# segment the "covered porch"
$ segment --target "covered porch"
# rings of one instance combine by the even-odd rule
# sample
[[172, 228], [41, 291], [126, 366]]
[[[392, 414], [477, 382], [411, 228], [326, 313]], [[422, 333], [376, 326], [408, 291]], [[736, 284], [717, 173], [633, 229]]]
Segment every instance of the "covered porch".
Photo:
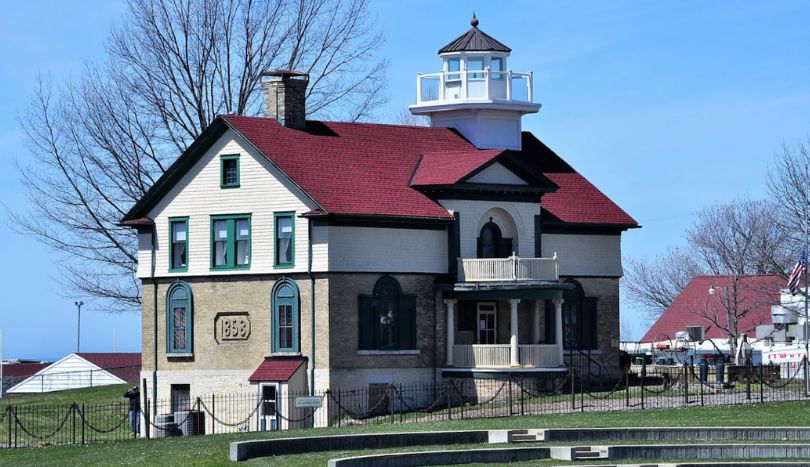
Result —
[[[507, 259], [490, 259], [460, 260], [459, 282], [443, 293], [447, 327], [445, 371], [462, 369], [523, 371], [530, 370], [559, 370], [565, 367], [563, 349], [563, 293], [573, 287], [557, 279], [556, 258], [522, 260], [513, 256]], [[512, 264], [502, 265], [509, 260]], [[524, 264], [532, 266], [523, 269]]]

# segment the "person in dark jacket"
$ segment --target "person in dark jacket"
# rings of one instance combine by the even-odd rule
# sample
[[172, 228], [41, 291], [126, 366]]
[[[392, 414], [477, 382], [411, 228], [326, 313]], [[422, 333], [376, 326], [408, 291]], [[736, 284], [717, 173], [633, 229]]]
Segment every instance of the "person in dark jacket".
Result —
[[134, 386], [122, 396], [129, 399], [129, 419], [132, 432], [136, 435], [137, 437], [140, 431], [140, 393], [137, 386]]

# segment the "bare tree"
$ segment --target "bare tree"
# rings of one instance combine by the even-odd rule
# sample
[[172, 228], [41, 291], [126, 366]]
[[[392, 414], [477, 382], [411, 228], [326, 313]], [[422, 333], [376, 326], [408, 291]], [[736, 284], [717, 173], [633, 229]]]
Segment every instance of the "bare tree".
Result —
[[[661, 257], [651, 259], [627, 259], [623, 284], [630, 300], [645, 308], [651, 318], [655, 319], [667, 308], [691, 279], [698, 275], [706, 274], [727, 276], [738, 278], [746, 275], [767, 274], [784, 274], [792, 260], [786, 231], [774, 219], [775, 207], [772, 201], [737, 201], [727, 204], [717, 204], [702, 210], [694, 224], [686, 230], [686, 247], [671, 249]], [[730, 335], [739, 335], [734, 323], [725, 324], [725, 312], [720, 326]], [[742, 305], [735, 300], [729, 300], [732, 317], [744, 315], [743, 310], [736, 308]]]
[[767, 184], [770, 196], [774, 203], [775, 214], [774, 219], [786, 233], [792, 250], [797, 257], [799, 252], [805, 247], [807, 230], [810, 217], [810, 154], [810, 140], [805, 144], [798, 144], [793, 147], [783, 145], [781, 152], [777, 155], [775, 163], [769, 168], [767, 180]]
[[129, 0], [127, 13], [113, 29], [107, 44], [108, 58], [104, 64], [88, 65], [80, 77], [57, 84], [41, 79], [30, 105], [19, 119], [33, 155], [32, 162], [19, 166], [33, 210], [10, 214], [13, 228], [37, 239], [61, 252], [61, 277], [67, 294], [103, 298], [105, 307], [112, 310], [131, 309], [140, 302], [139, 284], [133, 275], [137, 267], [136, 235], [115, 223], [144, 194], [170, 164], [218, 114], [258, 114], [260, 109], [259, 74], [266, 69], [298, 69], [309, 73], [308, 114], [316, 118], [354, 120], [367, 118], [385, 100], [382, 83], [387, 63], [373, 59], [382, 37], [369, 13], [365, 0]]
[[663, 255], [650, 259], [644, 259], [626, 258], [622, 284], [631, 300], [645, 309], [649, 317], [653, 319], [657, 318], [672, 302], [693, 277], [704, 273], [704, 269], [699, 264], [694, 256], [679, 248], [669, 248]]

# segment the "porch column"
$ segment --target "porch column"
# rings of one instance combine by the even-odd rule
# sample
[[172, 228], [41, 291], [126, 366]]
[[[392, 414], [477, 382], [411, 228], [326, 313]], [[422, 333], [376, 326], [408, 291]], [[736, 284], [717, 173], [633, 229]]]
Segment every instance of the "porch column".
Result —
[[447, 348], [446, 353], [447, 357], [446, 366], [453, 366], [454, 331], [455, 327], [454, 321], [456, 299], [445, 299], [444, 302], [446, 306], [447, 314]]
[[560, 299], [553, 300], [555, 307], [555, 328], [556, 343], [558, 347], [559, 362], [560, 366], [564, 364], [563, 332], [562, 319], [562, 305], [564, 301]]
[[532, 340], [531, 345], [537, 345], [540, 341], [540, 334], [539, 327], [541, 311], [541, 305], [543, 301], [539, 299], [535, 299], [533, 316], [532, 323]]
[[520, 299], [510, 299], [511, 311], [511, 324], [510, 328], [511, 332], [510, 347], [510, 366], [519, 366], [518, 332], [518, 304], [520, 303]]

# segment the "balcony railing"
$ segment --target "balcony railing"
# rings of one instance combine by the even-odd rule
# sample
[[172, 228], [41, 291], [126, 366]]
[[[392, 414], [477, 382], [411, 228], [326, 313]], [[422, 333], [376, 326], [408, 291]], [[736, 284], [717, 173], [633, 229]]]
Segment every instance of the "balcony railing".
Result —
[[[498, 368], [510, 366], [510, 345], [505, 344], [497, 345], [454, 345], [453, 350], [453, 366], [460, 368]], [[557, 367], [562, 365], [559, 356], [560, 354], [556, 345], [519, 345], [519, 365], [527, 367]]]
[[553, 258], [519, 258], [514, 255], [507, 258], [486, 258], [472, 259], [458, 258], [458, 266], [459, 282], [497, 282], [520, 281], [555, 281], [559, 279], [559, 271], [556, 253]]
[[417, 104], [440, 103], [444, 101], [453, 102], [472, 100], [500, 100], [525, 102], [529, 103], [533, 102], [533, 74], [508, 71], [476, 70], [463, 70], [459, 71], [431, 73], [427, 74], [417, 73]]

